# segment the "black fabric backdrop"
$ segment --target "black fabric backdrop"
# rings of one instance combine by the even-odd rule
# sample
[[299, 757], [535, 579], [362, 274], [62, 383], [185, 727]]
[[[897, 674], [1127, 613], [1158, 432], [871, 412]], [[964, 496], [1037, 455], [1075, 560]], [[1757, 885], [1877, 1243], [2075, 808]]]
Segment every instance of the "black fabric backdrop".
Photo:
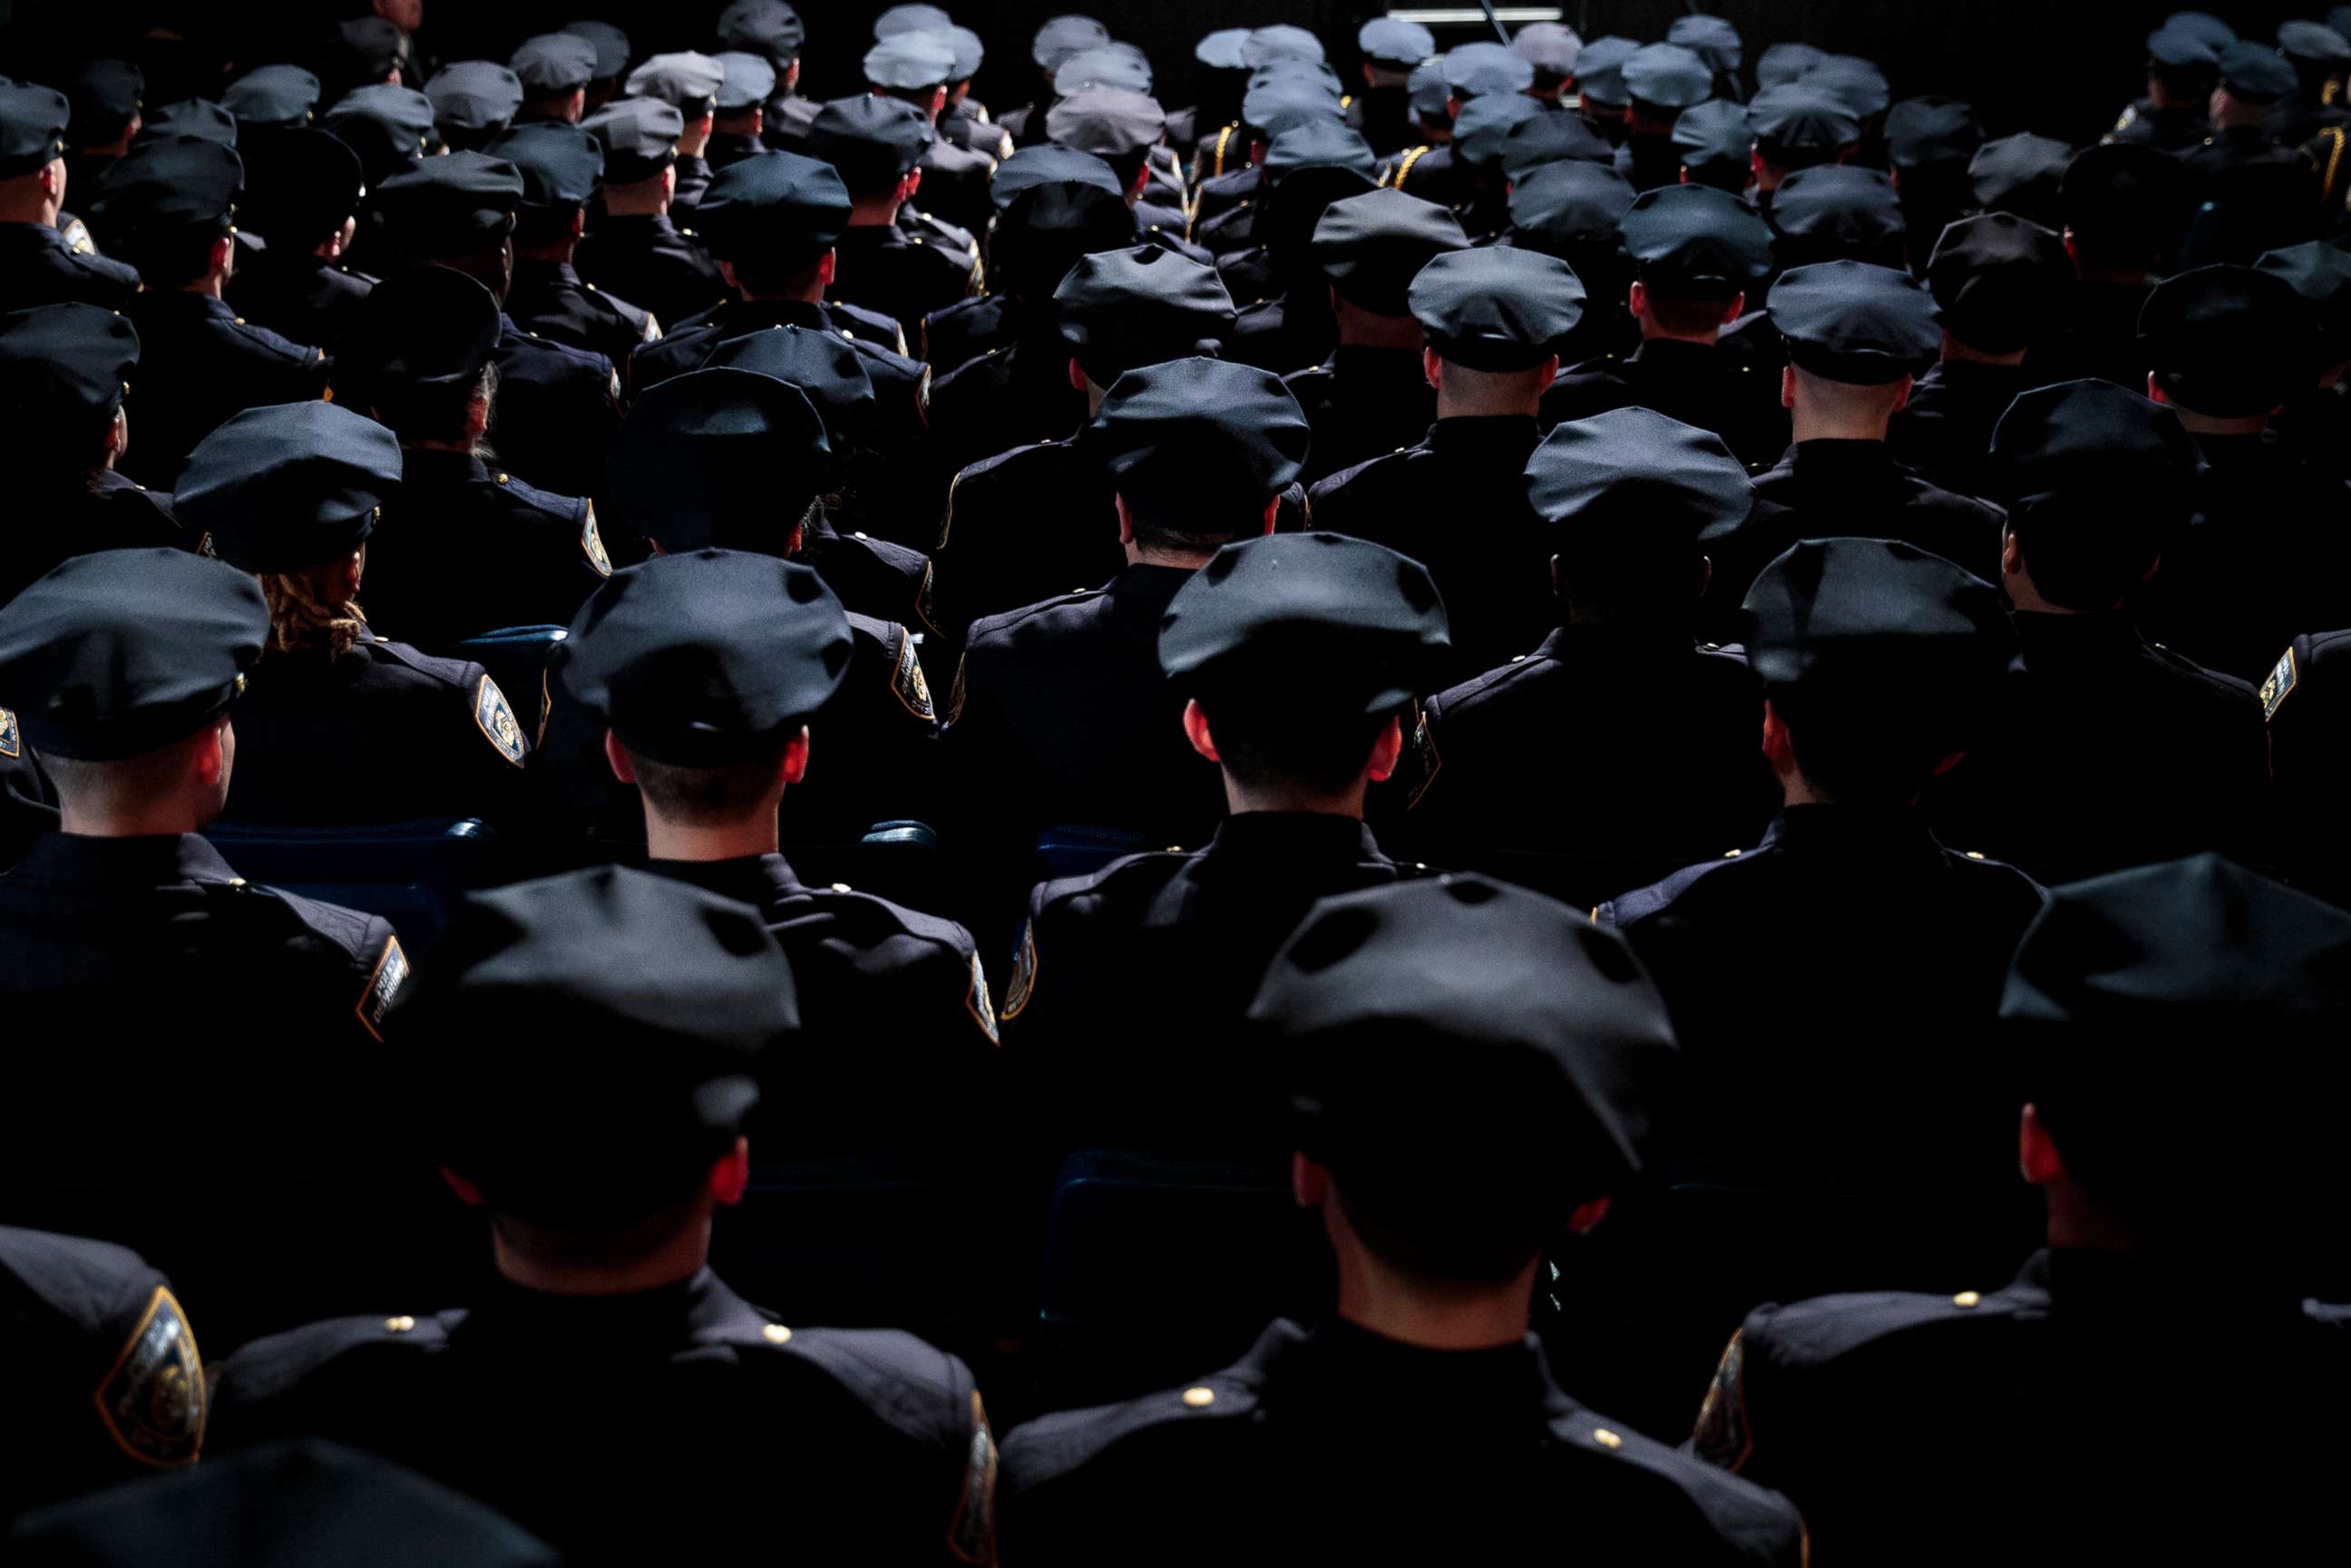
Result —
[[[1750, 59], [1767, 41], [1797, 40], [1871, 56], [1887, 69], [1897, 98], [1932, 90], [1973, 100], [1995, 133], [2029, 129], [2082, 142], [2094, 138], [2138, 89], [2141, 37], [2178, 0], [1976, 0], [1970, 4], [1837, 0], [1712, 0], [1708, 8], [1730, 19], [1746, 37]], [[199, 53], [220, 61], [299, 57], [301, 39], [353, 6], [337, 0], [248, 0], [245, 2], [16, 0], [16, 19], [0, 31], [0, 73], [37, 76], [60, 37], [114, 36], [118, 49], [148, 27], [220, 40]], [[718, 0], [428, 0], [422, 45], [444, 61], [480, 55], [501, 58], [518, 39], [573, 16], [600, 16], [629, 30], [641, 51], [704, 45]], [[1160, 74], [1159, 97], [1172, 108], [1189, 101], [1192, 42], [1209, 28], [1288, 21], [1312, 27], [1343, 55], [1361, 19], [1382, 9], [1340, 0], [1165, 0], [1113, 5], [1092, 0], [1095, 15], [1151, 54]], [[957, 0], [949, 8], [994, 48], [976, 89], [984, 100], [1007, 107], [1026, 100], [1036, 84], [1027, 56], [1028, 37], [1043, 17], [1090, 0]], [[886, 0], [804, 0], [799, 6], [810, 27], [804, 86], [825, 95], [856, 89], [858, 57]], [[1565, 0], [1566, 18], [1589, 38], [1610, 31], [1651, 40], [1688, 6], [1671, 0]], [[2322, 5], [2267, 3], [2214, 6], [2243, 33], [2268, 37], [2280, 18], [2324, 13]], [[1481, 25], [1441, 29], [1441, 45], [1489, 34]]]

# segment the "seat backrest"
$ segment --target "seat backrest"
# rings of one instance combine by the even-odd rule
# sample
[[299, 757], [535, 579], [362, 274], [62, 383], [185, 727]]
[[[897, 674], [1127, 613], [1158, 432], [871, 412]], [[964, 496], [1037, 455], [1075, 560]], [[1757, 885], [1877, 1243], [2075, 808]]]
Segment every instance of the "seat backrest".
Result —
[[465, 891], [486, 883], [496, 859], [496, 837], [484, 822], [471, 818], [394, 823], [291, 828], [217, 822], [205, 833], [241, 876], [295, 894], [380, 915], [392, 923], [409, 952], [421, 952], [441, 930]]
[[1038, 837], [1037, 852], [1041, 863], [1041, 881], [1089, 875], [1118, 859], [1164, 846], [1149, 844], [1138, 834], [1129, 830], [1077, 824], [1061, 824], [1044, 830]]
[[424, 650], [440, 656], [478, 663], [486, 668], [537, 736], [543, 735], [544, 705], [554, 652], [568, 639], [567, 628], [552, 625], [527, 625], [496, 630], [455, 643]]

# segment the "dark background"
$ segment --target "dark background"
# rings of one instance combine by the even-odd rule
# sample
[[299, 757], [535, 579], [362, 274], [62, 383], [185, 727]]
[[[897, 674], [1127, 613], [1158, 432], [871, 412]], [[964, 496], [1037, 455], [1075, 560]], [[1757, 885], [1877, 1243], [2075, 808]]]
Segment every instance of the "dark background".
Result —
[[[1707, 7], [1740, 28], [1750, 63], [1769, 41], [1801, 41], [1874, 57], [1886, 69], [1897, 99], [1934, 91], [1972, 100], [1994, 133], [2030, 129], [2077, 141], [2091, 141], [2139, 89], [2142, 37], [2179, 0], [1976, 0], [1970, 4], [1861, 3], [1857, 0], [1713, 0]], [[201, 40], [193, 52], [206, 61], [301, 58], [303, 43], [325, 23], [355, 8], [334, 0], [248, 0], [247, 5], [92, 0], [15, 0], [13, 22], [0, 23], [0, 72], [36, 77], [61, 37], [114, 37], [113, 49], [154, 28]], [[476, 56], [502, 58], [520, 38], [574, 16], [601, 16], [629, 30], [640, 54], [705, 46], [719, 0], [428, 0], [420, 47], [444, 61]], [[1316, 30], [1348, 73], [1355, 26], [1385, 7], [1324, 0], [1159, 0], [1140, 4], [1092, 0], [1095, 16], [1151, 55], [1159, 74], [1158, 97], [1172, 109], [1191, 101], [1192, 43], [1211, 28], [1288, 21]], [[1035, 84], [1026, 45], [1045, 16], [1086, 5], [1090, 0], [959, 0], [947, 8], [987, 40], [992, 52], [974, 91], [990, 105], [1007, 109], [1030, 99]], [[857, 63], [885, 0], [809, 0], [799, 7], [809, 26], [803, 89], [827, 97], [859, 88]], [[1695, 7], [1663, 0], [1566, 0], [1566, 17], [1587, 39], [1614, 31], [1646, 42], [1660, 37], [1673, 17]], [[2246, 35], [2270, 38], [2279, 19], [2325, 14], [2319, 5], [2253, 4], [2211, 7]], [[1491, 33], [1480, 26], [1440, 29], [1440, 47]]]

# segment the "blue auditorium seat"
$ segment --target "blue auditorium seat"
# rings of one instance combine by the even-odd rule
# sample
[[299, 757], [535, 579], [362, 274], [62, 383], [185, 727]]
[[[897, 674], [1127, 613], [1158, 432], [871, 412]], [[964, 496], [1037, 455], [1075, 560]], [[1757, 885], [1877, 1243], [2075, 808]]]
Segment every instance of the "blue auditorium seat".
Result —
[[1039, 837], [1036, 852], [1042, 863], [1040, 881], [1088, 875], [1118, 859], [1166, 846], [1148, 842], [1138, 833], [1123, 829], [1063, 823], [1045, 830]]
[[486, 884], [496, 857], [496, 837], [484, 822], [468, 819], [293, 828], [217, 822], [204, 833], [240, 875], [291, 893], [376, 914], [390, 921], [411, 954], [421, 952], [441, 930], [466, 890]]

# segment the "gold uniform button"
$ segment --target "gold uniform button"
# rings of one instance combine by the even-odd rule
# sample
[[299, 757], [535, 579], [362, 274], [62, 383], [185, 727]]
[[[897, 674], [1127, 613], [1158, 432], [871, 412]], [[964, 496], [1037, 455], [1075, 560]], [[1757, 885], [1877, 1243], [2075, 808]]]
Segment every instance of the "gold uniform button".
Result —
[[1733, 849], [1725, 852], [1723, 859], [1739, 858], [1742, 855], [1743, 851], [1737, 849]]
[[1599, 1445], [1611, 1450], [1621, 1449], [1625, 1441], [1621, 1436], [1607, 1428], [1595, 1428], [1592, 1435], [1593, 1440]]
[[771, 1323], [764, 1326], [761, 1332], [764, 1339], [772, 1344], [782, 1345], [787, 1343], [792, 1339], [792, 1331], [787, 1326], [778, 1323]]
[[227, 885], [234, 887], [239, 887], [246, 885], [246, 880], [241, 877], [233, 876], [227, 880]]
[[405, 1314], [387, 1318], [384, 1322], [384, 1327], [388, 1332], [395, 1333], [406, 1333], [413, 1331], [416, 1325], [416, 1320], [413, 1317]]
[[1955, 1307], [1965, 1309], [1972, 1309], [1979, 1305], [1981, 1299], [1980, 1292], [1970, 1291], [1957, 1293], [1952, 1299], [1952, 1302]]
[[246, 319], [239, 317], [234, 319], [234, 324], [241, 327], [246, 325]]
[[1965, 858], [1978, 862], [1982, 862], [1986, 860], [1985, 854], [1980, 852], [1965, 852]]
[[831, 885], [831, 890], [837, 893], [845, 894], [852, 891], [851, 885], [844, 883], [836, 882]]
[[502, 486], [509, 484], [509, 474], [503, 472], [499, 472], [495, 476], [495, 482]]
[[1185, 1391], [1181, 1396], [1183, 1403], [1188, 1407], [1196, 1409], [1205, 1408], [1213, 1404], [1216, 1396], [1213, 1390], [1205, 1386], [1195, 1386]]

